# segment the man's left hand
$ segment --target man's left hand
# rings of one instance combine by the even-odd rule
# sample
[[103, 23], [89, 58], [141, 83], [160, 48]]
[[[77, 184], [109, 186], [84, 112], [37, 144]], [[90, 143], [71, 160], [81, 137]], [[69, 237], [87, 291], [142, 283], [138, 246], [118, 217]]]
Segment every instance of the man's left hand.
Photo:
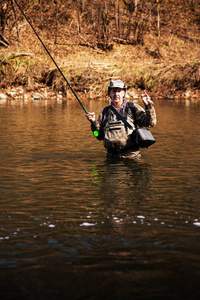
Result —
[[148, 95], [144, 89], [143, 94], [141, 94], [141, 96], [142, 100], [145, 105], [146, 106], [151, 105], [152, 106], [155, 104], [153, 102]]

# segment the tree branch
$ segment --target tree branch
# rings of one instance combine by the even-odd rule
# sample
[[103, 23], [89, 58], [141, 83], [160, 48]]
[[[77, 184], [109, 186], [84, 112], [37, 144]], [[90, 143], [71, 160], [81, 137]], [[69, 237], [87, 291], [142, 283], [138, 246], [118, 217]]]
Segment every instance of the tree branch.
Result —
[[3, 35], [3, 33], [2, 35], [0, 31], [0, 41], [3, 45], [7, 47], [7, 46], [11, 44], [9, 42]]

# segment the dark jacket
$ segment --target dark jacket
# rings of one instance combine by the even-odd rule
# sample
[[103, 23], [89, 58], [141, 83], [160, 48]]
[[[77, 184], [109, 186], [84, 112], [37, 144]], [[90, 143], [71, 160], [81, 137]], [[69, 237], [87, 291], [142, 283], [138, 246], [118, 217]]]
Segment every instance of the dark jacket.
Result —
[[[143, 127], [152, 127], [156, 125], [156, 115], [154, 107], [150, 105], [146, 106], [144, 110], [140, 105], [129, 102], [124, 101], [124, 103], [118, 111], [119, 115], [115, 112], [116, 110], [112, 104], [106, 107], [100, 112], [97, 124], [97, 127], [99, 131], [98, 140], [103, 140], [105, 148], [109, 151], [114, 151], [119, 150], [122, 152], [132, 148], [133, 151], [140, 149], [136, 146], [132, 137], [132, 134], [136, 127], [136, 126]], [[94, 126], [91, 126], [93, 132], [95, 130]], [[121, 120], [119, 114], [123, 117]], [[123, 122], [123, 118], [127, 121]], [[126, 122], [128, 122], [129, 127]]]

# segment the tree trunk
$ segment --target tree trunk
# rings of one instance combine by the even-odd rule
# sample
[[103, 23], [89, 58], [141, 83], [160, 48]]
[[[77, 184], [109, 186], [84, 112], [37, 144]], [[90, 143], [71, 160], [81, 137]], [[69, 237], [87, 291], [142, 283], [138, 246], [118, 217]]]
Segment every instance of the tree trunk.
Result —
[[159, 38], [160, 36], [160, 5], [159, 0], [157, 0], [157, 32]]
[[6, 0], [8, 1], [2, 1], [1, 5], [0, 6], [0, 30], [3, 35], [4, 33], [4, 32], [6, 24], [9, 8], [9, 4], [10, 0]]
[[55, 37], [55, 44], [57, 44], [58, 30], [58, 5], [56, 0], [55, 6], [56, 4], [55, 15], [56, 28]]
[[78, 26], [78, 31], [81, 35], [81, 5], [80, 7], [79, 2], [80, 1], [76, 0], [77, 8], [77, 12]]
[[118, 0], [118, 7], [117, 5], [118, 14], [117, 12], [118, 18], [118, 37], [120, 37], [120, 30], [121, 32], [120, 26], [121, 28], [120, 23], [120, 0]]
[[39, 0], [40, 6], [40, 28], [43, 29], [43, 22], [42, 9], [42, 0]]

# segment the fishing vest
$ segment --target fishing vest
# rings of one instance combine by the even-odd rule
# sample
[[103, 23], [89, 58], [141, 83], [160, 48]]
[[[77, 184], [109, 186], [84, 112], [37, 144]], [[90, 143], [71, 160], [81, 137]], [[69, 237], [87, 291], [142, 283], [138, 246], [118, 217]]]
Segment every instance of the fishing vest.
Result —
[[132, 103], [127, 103], [123, 114], [123, 118], [132, 126], [127, 126], [126, 122], [125, 122], [119, 118], [115, 112], [115, 107], [114, 109], [111, 105], [106, 107], [105, 107], [102, 113], [102, 122], [104, 130], [104, 147], [109, 150], [111, 151], [114, 149], [121, 149], [125, 147], [130, 147], [134, 145], [132, 138], [132, 134], [135, 128], [134, 124], [133, 107], [131, 107]]

